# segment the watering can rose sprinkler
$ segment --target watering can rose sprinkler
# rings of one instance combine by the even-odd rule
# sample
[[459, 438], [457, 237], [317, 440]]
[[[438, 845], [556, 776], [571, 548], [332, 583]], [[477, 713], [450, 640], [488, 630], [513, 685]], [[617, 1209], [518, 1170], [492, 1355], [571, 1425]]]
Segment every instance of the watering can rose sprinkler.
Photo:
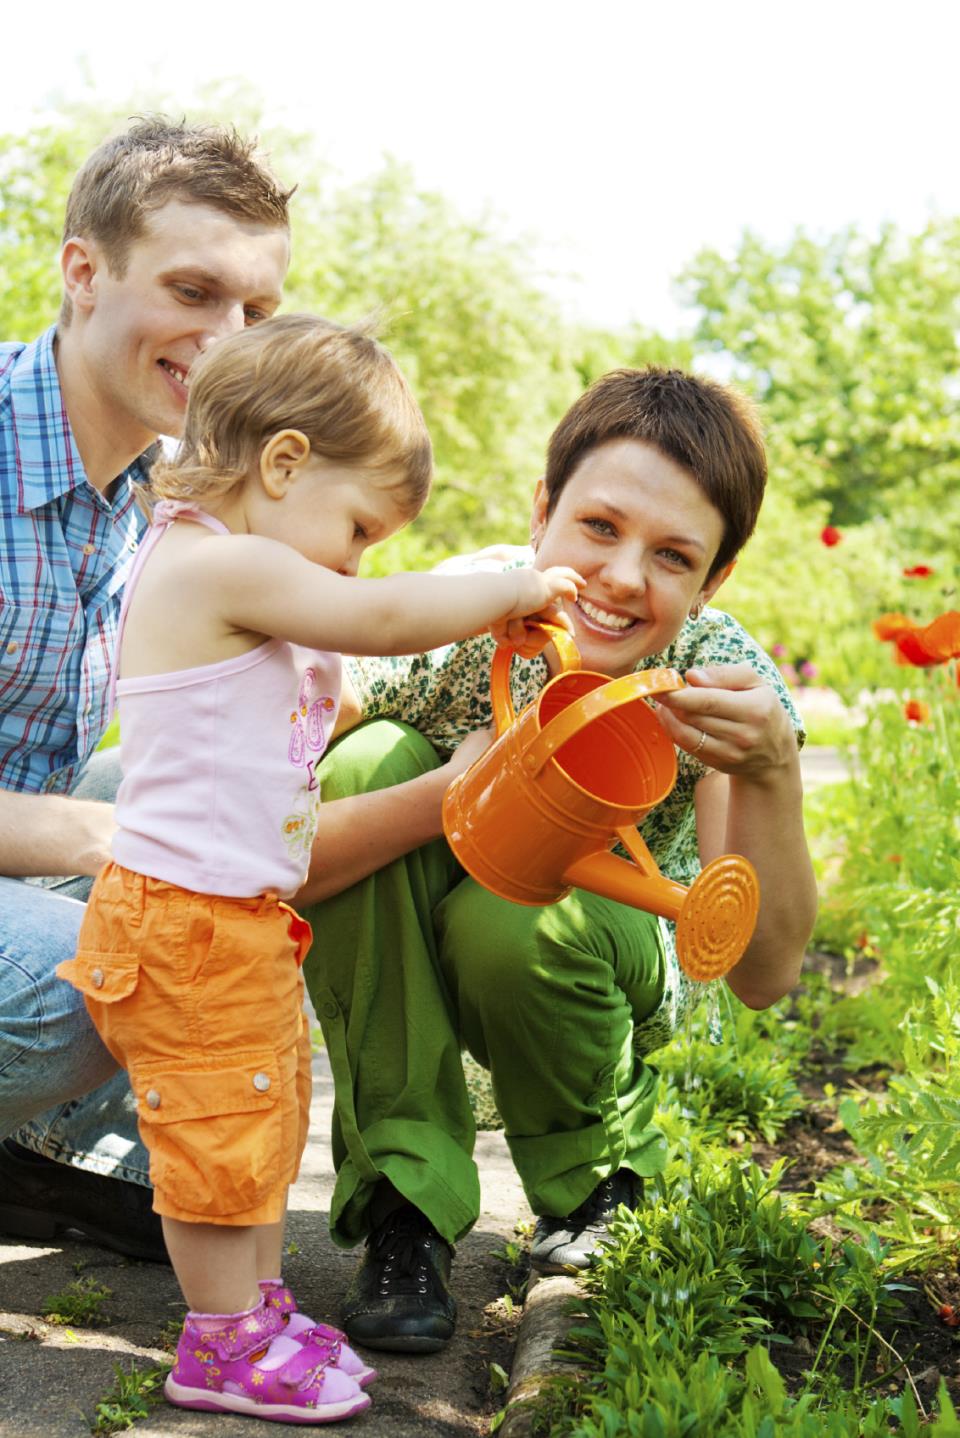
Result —
[[[443, 827], [457, 860], [475, 880], [502, 898], [531, 907], [555, 903], [576, 886], [675, 921], [678, 961], [688, 977], [705, 982], [723, 976], [740, 960], [754, 932], [759, 904], [757, 876], [750, 862], [738, 855], [723, 855], [709, 862], [689, 888], [662, 875], [637, 830], [637, 823], [671, 791], [677, 776], [677, 761], [673, 744], [647, 699], [685, 685], [676, 669], [657, 669], [616, 678], [580, 669], [577, 647], [564, 629], [545, 624], [534, 626], [557, 650], [563, 669], [517, 717], [508, 688], [513, 651], [498, 648], [491, 670], [492, 705], [498, 738], [492, 746], [450, 784], [443, 800]], [[627, 860], [611, 852], [618, 840], [631, 857]]]

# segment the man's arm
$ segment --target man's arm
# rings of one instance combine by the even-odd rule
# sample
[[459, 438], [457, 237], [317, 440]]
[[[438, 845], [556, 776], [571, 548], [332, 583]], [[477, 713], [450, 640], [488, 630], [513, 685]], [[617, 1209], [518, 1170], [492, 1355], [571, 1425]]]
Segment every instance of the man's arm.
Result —
[[110, 843], [115, 828], [112, 804], [57, 795], [35, 795], [0, 789], [0, 873], [9, 877], [95, 875], [110, 856]]

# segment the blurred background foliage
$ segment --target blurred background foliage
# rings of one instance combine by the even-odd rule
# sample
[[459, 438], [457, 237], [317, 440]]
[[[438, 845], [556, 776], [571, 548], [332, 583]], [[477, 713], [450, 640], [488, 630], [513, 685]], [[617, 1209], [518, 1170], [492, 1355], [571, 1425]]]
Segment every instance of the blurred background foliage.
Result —
[[[767, 429], [771, 482], [760, 525], [721, 601], [797, 674], [854, 696], [863, 686], [898, 683], [889, 654], [870, 636], [870, 619], [886, 609], [928, 617], [955, 604], [948, 577], [960, 545], [960, 364], [960, 220], [938, 219], [917, 235], [887, 228], [869, 237], [852, 230], [818, 240], [800, 231], [779, 248], [746, 233], [733, 256], [701, 251], [677, 279], [693, 318], [692, 335], [678, 339], [637, 328], [607, 332], [572, 322], [540, 285], [521, 242], [504, 237], [494, 216], [464, 216], [443, 195], [423, 190], [407, 168], [390, 158], [361, 183], [346, 185], [320, 160], [310, 136], [262, 128], [256, 98], [242, 86], [219, 84], [188, 118], [230, 120], [246, 131], [259, 131], [280, 176], [299, 187], [293, 202], [294, 256], [284, 308], [309, 308], [347, 322], [372, 315], [415, 388], [434, 439], [438, 472], [434, 494], [417, 524], [372, 555], [372, 571], [429, 564], [452, 552], [526, 539], [529, 504], [553, 424], [585, 385], [612, 367], [652, 363], [698, 368], [743, 387], [759, 400]], [[58, 246], [69, 181], [90, 149], [134, 111], [178, 109], [159, 94], [114, 112], [70, 105], [26, 134], [0, 136], [0, 339], [31, 338], [55, 318], [59, 301]], [[903, 568], [922, 563], [935, 573], [921, 584], [903, 579]], [[820, 538], [828, 525], [842, 537], [829, 548]]]

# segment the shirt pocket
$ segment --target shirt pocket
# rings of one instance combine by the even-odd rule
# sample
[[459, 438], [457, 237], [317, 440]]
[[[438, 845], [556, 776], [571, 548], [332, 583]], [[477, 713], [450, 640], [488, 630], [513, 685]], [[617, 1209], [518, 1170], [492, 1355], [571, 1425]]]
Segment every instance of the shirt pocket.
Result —
[[130, 1074], [142, 1137], [150, 1153], [150, 1177], [162, 1201], [167, 1196], [176, 1209], [207, 1220], [242, 1213], [259, 1206], [279, 1185], [286, 1170], [281, 1162], [283, 1122], [282, 1085], [278, 1056], [271, 1050], [231, 1056], [201, 1069], [174, 1067], [171, 1063], [134, 1065]]
[[[47, 602], [21, 603], [10, 601], [0, 606], [0, 693], [6, 702], [32, 701], [34, 690], [43, 690], [49, 704], [49, 680], [62, 673], [63, 658], [86, 633], [78, 603], [58, 604], [55, 594], [50, 594]], [[69, 703], [61, 700], [62, 707], [69, 710]]]

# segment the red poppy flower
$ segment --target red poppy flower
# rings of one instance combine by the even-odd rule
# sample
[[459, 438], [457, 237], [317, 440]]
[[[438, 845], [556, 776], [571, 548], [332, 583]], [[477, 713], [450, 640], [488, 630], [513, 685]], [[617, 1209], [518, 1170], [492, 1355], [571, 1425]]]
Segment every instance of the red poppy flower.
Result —
[[878, 639], [886, 641], [895, 639], [901, 633], [913, 628], [913, 622], [905, 615], [898, 613], [886, 613], [874, 620], [872, 624], [873, 632]]
[[903, 710], [905, 719], [909, 722], [921, 724], [929, 721], [931, 713], [929, 706], [921, 700], [911, 699], [906, 702]]
[[931, 577], [935, 572], [933, 568], [926, 565], [921, 564], [902, 569], [903, 577], [910, 579], [915, 579]]
[[925, 626], [917, 625], [902, 614], [886, 614], [873, 621], [873, 631], [878, 638], [891, 641], [895, 644], [898, 662], [919, 667], [930, 667], [960, 656], [960, 611], [952, 610], [939, 616]]
[[820, 534], [821, 543], [828, 547], [833, 547], [840, 543], [843, 537], [839, 529], [832, 525], [827, 525], [822, 530]]

